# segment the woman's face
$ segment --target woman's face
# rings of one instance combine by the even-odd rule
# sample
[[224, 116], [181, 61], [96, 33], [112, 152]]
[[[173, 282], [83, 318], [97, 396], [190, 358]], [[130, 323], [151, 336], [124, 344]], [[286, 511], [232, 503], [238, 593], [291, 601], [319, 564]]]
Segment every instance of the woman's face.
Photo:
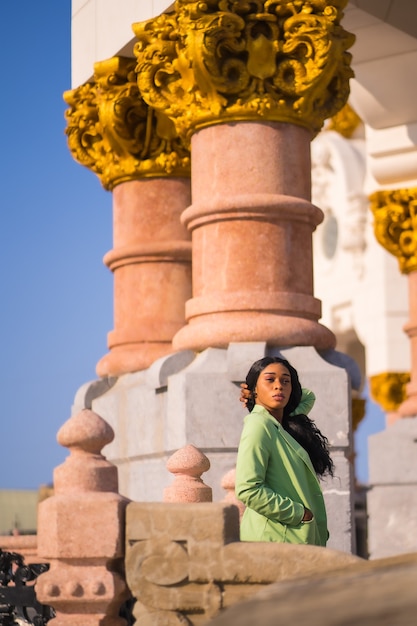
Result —
[[277, 419], [281, 420], [283, 416], [283, 411], [289, 401], [292, 390], [291, 378], [289, 370], [282, 363], [272, 363], [264, 368], [260, 374], [255, 389], [256, 398], [255, 403], [262, 406]]

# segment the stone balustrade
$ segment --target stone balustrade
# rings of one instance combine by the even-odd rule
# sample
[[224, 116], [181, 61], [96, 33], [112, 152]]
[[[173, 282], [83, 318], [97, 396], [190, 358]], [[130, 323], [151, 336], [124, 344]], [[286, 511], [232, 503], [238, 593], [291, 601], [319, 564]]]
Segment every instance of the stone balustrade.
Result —
[[20, 554], [24, 559], [27, 564], [40, 562], [37, 555], [37, 535], [4, 535], [0, 537], [0, 548], [6, 552], [12, 552]]
[[38, 557], [50, 563], [50, 570], [39, 577], [37, 584], [37, 597], [44, 604], [52, 606], [56, 611], [55, 626], [123, 626], [126, 622], [119, 615], [120, 606], [130, 597], [123, 575], [124, 537], [124, 516], [127, 500], [118, 494], [117, 468], [105, 459], [101, 452], [102, 448], [114, 438], [113, 430], [102, 418], [92, 411], [85, 409], [67, 421], [58, 432], [57, 438], [59, 443], [70, 450], [70, 454], [62, 465], [54, 470], [54, 495], [39, 504], [38, 523]]
[[[40, 504], [38, 530], [38, 557], [50, 561], [50, 570], [39, 577], [37, 587], [38, 599], [56, 610], [55, 626], [123, 626], [122, 607], [126, 600], [134, 598], [133, 616], [141, 626], [201, 625], [272, 583], [340, 569], [362, 560], [348, 553], [310, 546], [270, 543], [249, 543], [239, 541], [240, 509], [233, 501], [234, 469], [223, 477], [222, 485], [228, 492], [223, 503], [213, 503], [211, 489], [200, 478], [210, 467], [210, 461], [199, 449], [189, 443], [168, 458], [167, 469], [175, 475], [172, 484], [164, 491], [164, 502], [130, 503], [118, 494], [117, 470], [101, 453], [102, 448], [113, 439], [114, 433], [110, 426], [94, 412], [86, 409], [68, 420], [58, 433], [58, 441], [70, 450], [70, 456], [54, 472], [55, 494]], [[122, 560], [125, 555], [125, 582]]]
[[164, 503], [132, 503], [128, 505], [126, 525], [126, 574], [128, 586], [136, 600], [132, 613], [141, 626], [168, 626], [185, 623], [195, 626], [206, 623], [223, 610], [249, 597], [270, 583], [339, 568], [361, 560], [350, 554], [317, 547], [272, 543], [240, 543], [239, 532], [240, 518], [244, 508], [234, 495], [235, 472], [234, 467], [223, 477], [222, 486], [227, 492], [223, 503], [213, 503], [211, 490], [200, 477], [210, 466], [209, 459], [197, 448], [190, 444], [175, 452], [167, 461], [167, 469], [175, 475], [173, 483], [164, 490]]
[[137, 598], [133, 611], [136, 621], [143, 626], [154, 626], [187, 624], [194, 626], [205, 624], [223, 610], [250, 597], [266, 585], [303, 576], [315, 575], [344, 567], [362, 560], [350, 554], [314, 546], [271, 543], [248, 543], [239, 541], [239, 511], [236, 506], [223, 503], [200, 502], [196, 503], [132, 503], [127, 506], [126, 534], [126, 575], [128, 584], [133, 596]]

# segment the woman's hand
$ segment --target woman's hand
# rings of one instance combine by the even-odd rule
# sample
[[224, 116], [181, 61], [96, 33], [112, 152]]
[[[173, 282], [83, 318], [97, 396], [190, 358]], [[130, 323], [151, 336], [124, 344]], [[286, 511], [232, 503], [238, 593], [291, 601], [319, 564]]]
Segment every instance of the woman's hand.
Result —
[[311, 510], [305, 507], [304, 509], [304, 513], [303, 517], [301, 521], [304, 522], [308, 522], [312, 520], [314, 516]]
[[239, 400], [243, 403], [245, 408], [247, 407], [247, 402], [248, 400], [251, 396], [251, 392], [250, 392], [246, 383], [241, 383], [240, 388], [241, 386], [241, 394]]

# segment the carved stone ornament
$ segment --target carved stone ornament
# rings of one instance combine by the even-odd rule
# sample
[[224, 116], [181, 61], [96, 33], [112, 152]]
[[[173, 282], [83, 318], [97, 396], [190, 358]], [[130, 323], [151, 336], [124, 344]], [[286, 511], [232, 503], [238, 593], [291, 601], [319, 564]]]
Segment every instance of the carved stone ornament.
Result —
[[401, 372], [385, 372], [369, 378], [371, 396], [385, 411], [389, 412], [396, 411], [406, 398], [406, 386], [410, 379], [409, 373]]
[[319, 131], [325, 119], [331, 117], [345, 105], [349, 92], [349, 79], [354, 75], [350, 66], [351, 54], [346, 51], [354, 42], [354, 36], [343, 29], [340, 23], [347, 0], [313, 0], [309, 2], [273, 0], [176, 0], [172, 12], [132, 26], [138, 40], [134, 50], [138, 62], [136, 70], [139, 89], [145, 101], [157, 110], [163, 111], [175, 122], [178, 134], [189, 137], [196, 130], [213, 124], [246, 120], [285, 122], [306, 127], [314, 133]]
[[177, 135], [172, 121], [161, 112], [152, 110], [142, 99], [138, 89], [134, 72], [135, 63], [132, 59], [121, 57], [114, 57], [108, 60], [96, 63], [94, 80], [64, 94], [64, 99], [71, 108], [65, 113], [68, 124], [66, 131], [70, 151], [76, 160], [96, 173], [105, 189], [112, 190], [116, 185], [126, 181], [148, 177], [173, 176], [188, 177], [190, 173], [190, 155]]
[[407, 274], [417, 270], [417, 188], [379, 191], [370, 196], [371, 208], [374, 215], [374, 230], [377, 241], [389, 252], [398, 258], [401, 273]]
[[326, 130], [332, 130], [337, 132], [347, 139], [351, 138], [354, 134], [356, 130], [362, 123], [361, 119], [350, 105], [348, 103], [330, 119]]

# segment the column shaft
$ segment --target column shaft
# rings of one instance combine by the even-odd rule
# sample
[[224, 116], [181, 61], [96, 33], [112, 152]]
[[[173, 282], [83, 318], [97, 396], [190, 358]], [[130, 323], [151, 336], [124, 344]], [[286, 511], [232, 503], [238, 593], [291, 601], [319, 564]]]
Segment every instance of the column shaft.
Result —
[[313, 297], [312, 232], [322, 219], [322, 211], [310, 204], [310, 131], [287, 123], [241, 122], [211, 126], [197, 131], [192, 138], [192, 205], [183, 212], [182, 219], [192, 233], [193, 263], [193, 297], [186, 305], [187, 325], [176, 334], [173, 341], [174, 348], [200, 350], [210, 346], [224, 347], [233, 341], [265, 341], [274, 346], [311, 345], [323, 350], [335, 346], [334, 334], [318, 323], [321, 313], [320, 302]]
[[190, 201], [190, 183], [188, 178], [152, 178], [126, 182], [119, 185], [113, 190], [114, 229], [114, 248], [105, 257], [104, 261], [114, 273], [114, 328], [108, 335], [109, 353], [100, 360], [97, 366], [97, 373], [101, 376], [110, 375], [114, 376], [147, 368], [158, 358], [172, 351], [171, 339], [184, 323], [184, 305], [191, 292], [191, 245], [187, 231], [180, 221], [180, 215]]
[[407, 398], [400, 406], [398, 411], [400, 415], [404, 417], [411, 416], [417, 416], [417, 271], [413, 271], [407, 274], [409, 291], [409, 320], [404, 329], [410, 339], [411, 359], [411, 366], [410, 381], [407, 385]]

